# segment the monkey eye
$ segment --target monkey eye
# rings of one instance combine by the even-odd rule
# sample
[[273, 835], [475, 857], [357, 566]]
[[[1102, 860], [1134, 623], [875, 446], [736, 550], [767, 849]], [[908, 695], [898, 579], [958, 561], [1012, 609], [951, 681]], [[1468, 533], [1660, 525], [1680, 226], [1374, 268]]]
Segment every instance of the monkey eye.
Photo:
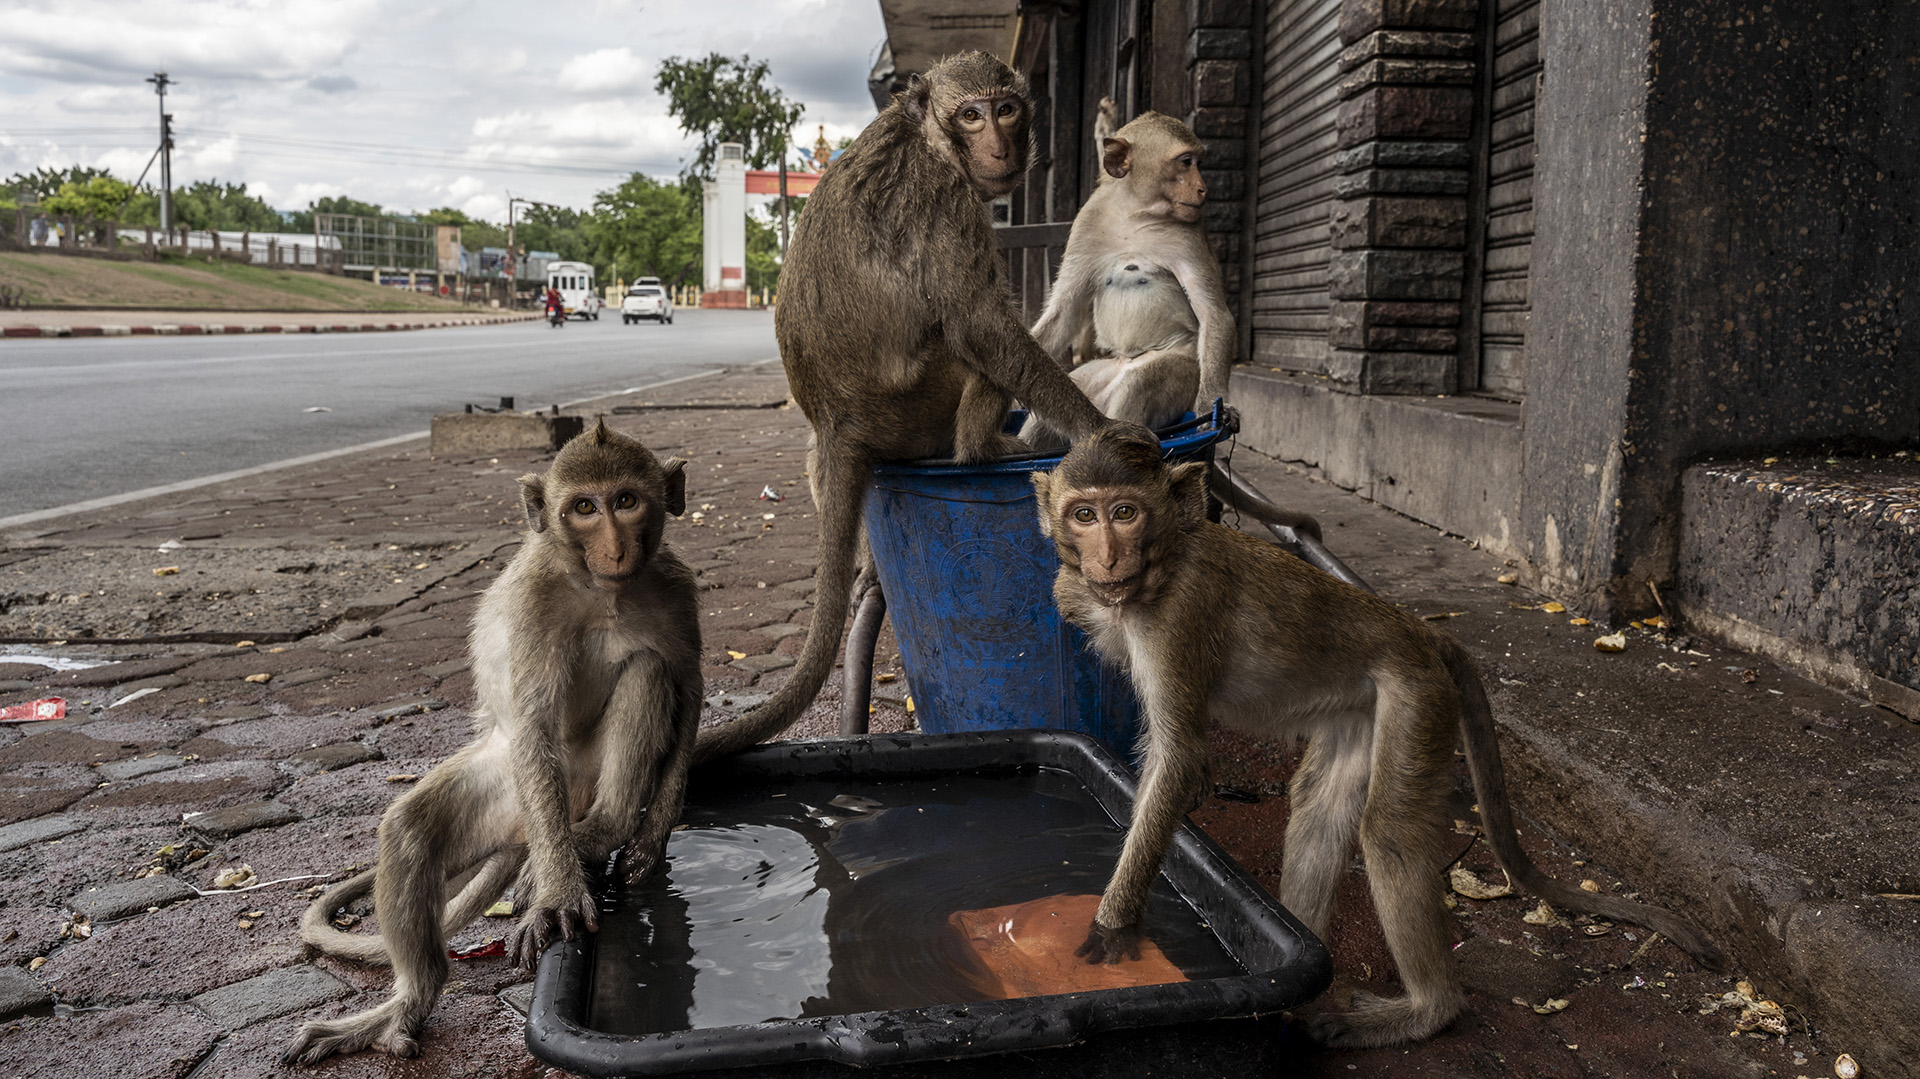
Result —
[[962, 119], [970, 123], [981, 121], [982, 117], [980, 112], [977, 108], [969, 107], [962, 111]]
[[1074, 511], [1074, 519], [1081, 523], [1093, 523], [1097, 516], [1094, 510], [1090, 507], [1081, 506]]
[[1127, 521], [1133, 519], [1136, 515], [1136, 507], [1129, 504], [1121, 504], [1111, 508], [1109, 516], [1116, 521]]
[[619, 509], [623, 509], [630, 508], [637, 504], [637, 498], [631, 492], [621, 494], [615, 499], [614, 508]]
[[1011, 101], [1000, 104], [997, 115], [1004, 118], [1014, 115], [1018, 111], [1016, 106]]
[[590, 515], [596, 512], [597, 508], [595, 504], [591, 499], [585, 498], [581, 498], [576, 500], [573, 506], [573, 512], [583, 516]]

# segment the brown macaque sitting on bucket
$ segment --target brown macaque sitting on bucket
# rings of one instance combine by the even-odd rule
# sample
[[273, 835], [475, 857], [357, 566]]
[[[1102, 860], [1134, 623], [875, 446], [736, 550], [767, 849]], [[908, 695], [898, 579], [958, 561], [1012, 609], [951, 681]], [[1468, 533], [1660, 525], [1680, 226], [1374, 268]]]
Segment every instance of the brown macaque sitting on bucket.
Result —
[[797, 667], [771, 698], [738, 720], [701, 731], [696, 763], [738, 751], [787, 729], [816, 698], [838, 651], [859, 558], [865, 492], [875, 463], [942, 456], [970, 464], [1029, 448], [1002, 431], [1012, 396], [1071, 436], [1085, 435], [1106, 421], [1061, 368], [1030, 336], [1011, 306], [986, 202], [1018, 187], [1031, 155], [1033, 109], [1025, 78], [984, 52], [948, 57], [917, 76], [826, 170], [795, 230], [785, 263], [775, 329], [792, 396], [814, 428], [807, 470], [819, 521], [817, 592], [813, 616]]
[[[680, 813], [703, 698], [695, 575], [661, 539], [665, 518], [684, 511], [684, 460], [659, 462], [639, 441], [608, 431], [603, 423], [566, 444], [546, 474], [521, 477], [522, 503], [530, 529], [524, 544], [480, 600], [470, 641], [477, 693], [476, 738], [391, 804], [380, 822], [378, 866], [327, 889], [309, 908], [301, 922], [301, 939], [325, 954], [394, 966], [394, 995], [370, 1012], [304, 1024], [282, 1053], [282, 1061], [308, 1063], [371, 1046], [400, 1058], [419, 1055], [417, 1037], [448, 977], [447, 937], [483, 913], [514, 877], [519, 920], [508, 938], [511, 961], [530, 968], [555, 934], [567, 940], [598, 925], [583, 865], [601, 865], [618, 848], [626, 880], [636, 882], [657, 867]], [[330, 924], [335, 911], [372, 891], [381, 935], [345, 934]]]
[[1450, 1024], [1466, 1003], [1454, 961], [1441, 875], [1453, 849], [1449, 804], [1455, 744], [1463, 740], [1486, 839], [1514, 882], [1555, 906], [1637, 923], [1665, 935], [1709, 967], [1721, 965], [1720, 952], [1692, 923], [1663, 909], [1567, 887], [1534, 867], [1518, 844], [1487, 698], [1473, 662], [1457, 641], [1378, 597], [1339, 581], [1261, 539], [1206, 520], [1206, 464], [1166, 465], [1157, 441], [1144, 427], [1114, 427], [1077, 444], [1053, 473], [1034, 475], [1042, 531], [1056, 542], [1060, 563], [1054, 594], [1063, 616], [1086, 631], [1096, 652], [1129, 673], [1144, 712], [1144, 757], [1137, 801], [1122, 852], [1079, 954], [1096, 963], [1134, 954], [1152, 879], [1180, 822], [1207, 794], [1209, 721], [1268, 738], [1306, 738], [1308, 747], [1292, 779], [1279, 900], [1316, 934], [1326, 936], [1336, 889], [1358, 836], [1376, 909], [1407, 995], [1390, 999], [1357, 993], [1352, 1010], [1314, 1016], [1308, 1028], [1318, 1040], [1337, 1046], [1385, 1046], [1426, 1038]]
[[[1208, 191], [1200, 169], [1205, 148], [1185, 123], [1148, 111], [1101, 142], [1102, 174], [1095, 192], [1076, 215], [1058, 274], [1033, 334], [1050, 354], [1061, 358], [1077, 340], [1081, 361], [1071, 377], [1106, 416], [1159, 428], [1178, 420], [1189, 408], [1203, 414], [1226, 390], [1235, 352], [1235, 319], [1227, 302], [1220, 268], [1207, 240], [1202, 214]], [[1066, 434], [1042, 415], [1029, 419], [1020, 436], [1040, 449], [1066, 445]]]

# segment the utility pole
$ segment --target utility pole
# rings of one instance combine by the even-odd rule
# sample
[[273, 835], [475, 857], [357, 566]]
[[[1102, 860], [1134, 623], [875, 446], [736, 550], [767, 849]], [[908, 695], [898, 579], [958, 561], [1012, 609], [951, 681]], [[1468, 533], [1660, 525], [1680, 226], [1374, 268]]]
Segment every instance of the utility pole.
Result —
[[788, 138], [784, 137], [781, 142], [779, 162], [779, 192], [781, 209], [780, 226], [780, 251], [783, 261], [787, 251], [789, 239], [788, 165], [787, 164]]
[[514, 209], [517, 204], [526, 204], [532, 207], [552, 208], [553, 204], [546, 203], [512, 195], [509, 190], [508, 194], [509, 212], [509, 219], [507, 231], [507, 255], [505, 267], [510, 290], [515, 280], [518, 253], [515, 245], [515, 216]]
[[159, 100], [161, 176], [160, 209], [160, 223], [163, 234], [170, 234], [171, 222], [171, 173], [170, 162], [172, 145], [171, 132], [171, 115], [165, 110], [165, 96], [171, 80], [165, 71], [159, 71], [145, 81], [155, 85]]

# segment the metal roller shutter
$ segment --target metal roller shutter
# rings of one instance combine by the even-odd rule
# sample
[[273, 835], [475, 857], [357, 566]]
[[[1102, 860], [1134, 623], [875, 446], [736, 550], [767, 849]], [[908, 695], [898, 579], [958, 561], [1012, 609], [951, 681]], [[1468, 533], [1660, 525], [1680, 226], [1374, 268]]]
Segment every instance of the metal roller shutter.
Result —
[[1523, 397], [1526, 386], [1530, 256], [1534, 225], [1532, 182], [1535, 155], [1533, 137], [1534, 106], [1541, 70], [1538, 51], [1540, 0], [1499, 0], [1493, 42], [1483, 274], [1481, 283], [1479, 383], [1481, 391], [1505, 397]]
[[1339, 0], [1279, 0], [1267, 14], [1251, 301], [1255, 361], [1289, 369], [1323, 373], [1328, 361], [1330, 222], [1335, 177], [1337, 86], [1340, 74]]

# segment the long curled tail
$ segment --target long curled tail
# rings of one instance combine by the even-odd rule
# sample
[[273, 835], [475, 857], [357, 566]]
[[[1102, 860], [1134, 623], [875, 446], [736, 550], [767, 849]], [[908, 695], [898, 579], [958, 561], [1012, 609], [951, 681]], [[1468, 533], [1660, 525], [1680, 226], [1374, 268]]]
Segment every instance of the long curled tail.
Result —
[[[332, 913], [368, 895], [373, 889], [378, 867], [374, 867], [329, 887], [302, 914], [299, 930], [302, 941], [328, 955], [376, 965], [391, 965], [391, 957], [381, 936], [374, 934], [355, 934], [342, 931], [332, 924]], [[449, 937], [479, 917], [503, 893], [524, 860], [524, 847], [497, 852], [489, 857], [455, 897], [449, 901], [442, 925], [443, 937]]]
[[802, 654], [792, 674], [771, 698], [739, 719], [700, 731], [693, 757], [694, 766], [744, 750], [785, 730], [813, 703], [829, 675], [840, 646], [853, 585], [865, 491], [871, 466], [860, 460], [829, 461], [824, 454], [815, 458], [819, 476], [817, 512], [820, 520], [818, 577], [811, 621]]
[[1489, 702], [1475, 664], [1462, 646], [1451, 637], [1436, 632], [1436, 639], [1462, 702], [1462, 733], [1486, 839], [1504, 869], [1522, 888], [1553, 905], [1645, 926], [1669, 938], [1703, 965], [1716, 971], [1725, 968], [1725, 955], [1691, 922], [1663, 908], [1574, 889], [1544, 874], [1525, 854], [1518, 840]]

